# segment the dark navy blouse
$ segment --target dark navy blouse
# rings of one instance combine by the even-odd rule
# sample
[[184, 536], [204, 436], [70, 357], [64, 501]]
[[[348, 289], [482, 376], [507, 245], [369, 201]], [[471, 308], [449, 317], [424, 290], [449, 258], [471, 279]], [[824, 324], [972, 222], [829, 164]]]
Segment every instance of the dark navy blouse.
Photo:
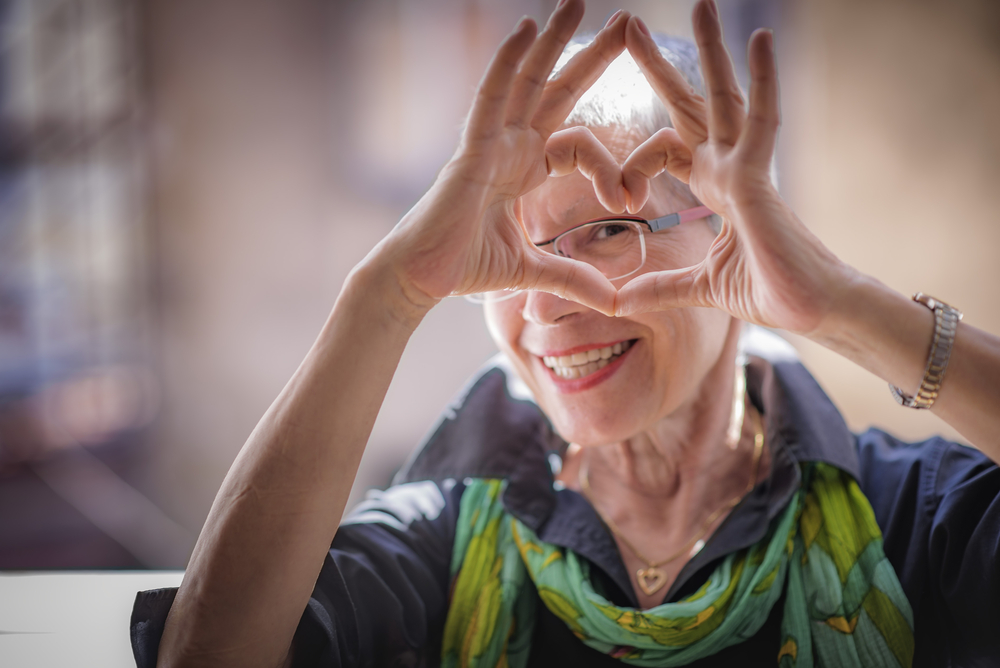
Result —
[[[439, 663], [441, 635], [448, 605], [449, 567], [460, 499], [468, 477], [507, 478], [503, 503], [544, 541], [570, 549], [590, 561], [594, 587], [619, 607], [638, 605], [614, 539], [587, 500], [552, 483], [565, 445], [502, 362], [479, 375], [452, 406], [387, 491], [373, 493], [348, 516], [336, 535], [294, 639], [294, 666], [433, 666]], [[676, 601], [696, 591], [726, 554], [757, 542], [800, 485], [799, 461], [826, 461], [854, 474], [871, 503], [884, 536], [885, 551], [915, 612], [915, 666], [1000, 666], [1000, 468], [977, 450], [937, 438], [910, 445], [874, 429], [857, 436], [849, 431], [836, 408], [801, 363], [780, 354], [769, 361], [753, 355], [747, 369], [749, 396], [762, 413], [772, 460], [771, 475], [738, 505], [676, 579], [665, 600]], [[583, 645], [539, 600], [530, 665], [619, 666], [623, 664]], [[132, 612], [131, 638], [139, 667], [154, 667], [159, 640], [175, 589], [140, 592]], [[692, 664], [696, 666], [774, 666], [780, 648], [781, 599], [755, 638]]]

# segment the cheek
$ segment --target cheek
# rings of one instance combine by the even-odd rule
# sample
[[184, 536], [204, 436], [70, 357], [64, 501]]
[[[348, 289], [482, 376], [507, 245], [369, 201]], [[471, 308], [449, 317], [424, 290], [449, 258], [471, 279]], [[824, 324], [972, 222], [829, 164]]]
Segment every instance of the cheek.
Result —
[[517, 344], [524, 326], [524, 321], [522, 315], [524, 297], [517, 297], [502, 302], [483, 304], [485, 322], [490, 335], [499, 349], [511, 356], [517, 356]]
[[687, 227], [682, 226], [662, 233], [646, 235], [646, 260], [644, 271], [668, 270], [692, 266], [704, 260], [716, 236], [707, 221], [700, 221]]
[[653, 383], [657, 389], [649, 395], [658, 405], [661, 413], [669, 413], [690, 399], [691, 393], [697, 390], [707, 373], [717, 362], [724, 349], [731, 319], [726, 313], [713, 308], [686, 308], [648, 314], [645, 324], [653, 333], [651, 349]]

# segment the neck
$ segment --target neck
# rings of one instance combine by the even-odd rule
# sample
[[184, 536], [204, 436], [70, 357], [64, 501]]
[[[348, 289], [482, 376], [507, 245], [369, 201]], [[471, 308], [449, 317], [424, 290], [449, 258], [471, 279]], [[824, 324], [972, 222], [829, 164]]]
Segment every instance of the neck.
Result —
[[[759, 415], [741, 403], [746, 401], [745, 389], [736, 390], [735, 377], [739, 323], [734, 322], [722, 354], [690, 401], [640, 434], [619, 443], [584, 450], [577, 445], [568, 452], [560, 477], [562, 482], [586, 494], [612, 531], [631, 579], [641, 610], [660, 604], [684, 563], [705, 544], [733, 507], [770, 468], [768, 452], [755, 447], [755, 435], [760, 426]], [[729, 430], [735, 401], [745, 406], [743, 425], [735, 440]]]
[[739, 372], [741, 382], [743, 370], [735, 368], [740, 324], [735, 320], [719, 359], [709, 371], [695, 393], [686, 403], [645, 430], [622, 442], [592, 449], [591, 463], [595, 471], [599, 468], [606, 480], [639, 495], [664, 500], [674, 498], [685, 489], [695, 486], [716, 488], [732, 462], [738, 463], [741, 458], [733, 456], [738, 444], [729, 435], [733, 420], [742, 418], [744, 395], [743, 384], [734, 382]]
[[[752, 463], [754, 426], [749, 417], [744, 421], [738, 442], [728, 439], [735, 401], [743, 402], [745, 393], [735, 388], [736, 363], [739, 323], [735, 321], [722, 354], [692, 398], [684, 405], [639, 434], [619, 443], [582, 450], [576, 446], [570, 451], [562, 476], [564, 481], [575, 487], [585, 457], [595, 505], [628, 533], [641, 533], [654, 527], [664, 543], [684, 543], [716, 509], [745, 492]], [[760, 461], [760, 471], [767, 471], [766, 461]]]

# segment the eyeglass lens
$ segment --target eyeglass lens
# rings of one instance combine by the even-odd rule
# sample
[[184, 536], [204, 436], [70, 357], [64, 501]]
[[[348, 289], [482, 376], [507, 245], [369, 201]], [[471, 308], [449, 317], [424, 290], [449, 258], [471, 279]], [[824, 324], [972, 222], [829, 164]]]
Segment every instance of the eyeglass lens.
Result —
[[604, 221], [578, 227], [558, 237], [553, 244], [557, 254], [591, 264], [610, 280], [625, 277], [639, 270], [645, 260], [645, 246], [641, 227], [638, 223], [627, 221]]
[[[556, 254], [590, 264], [611, 281], [636, 273], [643, 265], [645, 260], [645, 244], [642, 226], [637, 222], [625, 220], [613, 220], [590, 223], [573, 229], [556, 238], [550, 248]], [[477, 303], [503, 301], [519, 294], [519, 290], [504, 290], [467, 296], [467, 300]]]

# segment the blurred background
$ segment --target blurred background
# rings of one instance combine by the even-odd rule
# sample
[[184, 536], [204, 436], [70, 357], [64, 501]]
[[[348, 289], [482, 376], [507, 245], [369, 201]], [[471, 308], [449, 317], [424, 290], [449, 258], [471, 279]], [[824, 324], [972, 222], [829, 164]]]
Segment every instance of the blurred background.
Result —
[[[182, 568], [225, 473], [250, 431], [301, 360], [322, 325], [347, 273], [421, 195], [451, 153], [474, 87], [496, 45], [524, 13], [543, 21], [556, 0], [144, 0], [0, 0], [0, 569]], [[720, 6], [736, 64], [744, 76], [744, 44], [755, 27], [776, 28], [784, 117], [779, 160], [782, 191], [811, 229], [843, 259], [907, 294], [921, 289], [964, 309], [967, 323], [1000, 333], [1000, 189], [1000, 6], [990, 0], [910, 1], [720, 0]], [[409, 344], [373, 432], [352, 497], [385, 484], [463, 382], [494, 351], [476, 306], [451, 299], [433, 311]], [[855, 430], [876, 424], [909, 438], [954, 433], [933, 416], [897, 407], [882, 382], [821, 348], [790, 338]], [[596, 29], [620, 6], [639, 13], [654, 30], [689, 36], [690, 0], [590, 0], [583, 28]]]

